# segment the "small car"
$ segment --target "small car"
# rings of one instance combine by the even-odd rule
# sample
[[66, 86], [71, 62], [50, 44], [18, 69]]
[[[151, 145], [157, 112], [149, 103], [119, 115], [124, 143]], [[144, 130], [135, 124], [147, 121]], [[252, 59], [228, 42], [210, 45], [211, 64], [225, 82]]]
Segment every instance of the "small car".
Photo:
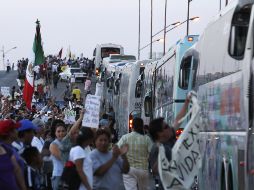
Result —
[[73, 67], [67, 67], [64, 71], [59, 74], [61, 80], [68, 80], [66, 81], [70, 80], [72, 75], [74, 75], [75, 79], [75, 81], [80, 80], [83, 82], [84, 82], [85, 78], [87, 75], [87, 74], [83, 72], [81, 68]]

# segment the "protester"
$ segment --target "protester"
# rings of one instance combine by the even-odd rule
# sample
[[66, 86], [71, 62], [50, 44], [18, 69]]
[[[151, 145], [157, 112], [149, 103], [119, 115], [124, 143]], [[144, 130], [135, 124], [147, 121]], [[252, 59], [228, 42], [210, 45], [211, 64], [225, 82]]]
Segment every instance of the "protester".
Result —
[[27, 165], [26, 166], [25, 174], [26, 184], [29, 189], [36, 190], [43, 190], [45, 189], [45, 185], [43, 176], [40, 171], [40, 170], [42, 166], [42, 160], [39, 152], [37, 148], [35, 147], [27, 147], [22, 154], [22, 156], [25, 160]]
[[149, 154], [153, 144], [150, 138], [146, 135], [144, 135], [144, 129], [143, 120], [140, 118], [134, 118], [133, 121], [133, 131], [130, 133], [125, 135], [119, 140], [118, 145], [120, 147], [124, 146], [125, 144], [129, 144], [129, 149], [127, 155], [128, 160], [130, 164], [130, 170], [128, 174], [123, 175], [124, 184], [126, 190], [148, 190], [149, 188], [149, 181], [148, 162]]
[[159, 152], [158, 143], [160, 143], [164, 146], [167, 159], [170, 161], [172, 157], [172, 153], [171, 151], [176, 141], [176, 136], [175, 131], [180, 125], [179, 121], [185, 114], [187, 110], [189, 102], [191, 97], [189, 95], [186, 99], [184, 104], [182, 108], [176, 118], [173, 127], [169, 126], [164, 120], [164, 118], [158, 118], [151, 121], [149, 125], [149, 133], [152, 139], [155, 143], [153, 146], [149, 156], [149, 161], [154, 177], [159, 180], [158, 188], [159, 190], [163, 190], [163, 187], [161, 182], [159, 178], [158, 167], [158, 156]]
[[78, 86], [75, 86], [75, 87], [72, 92], [73, 95], [79, 102], [81, 97], [81, 92]]
[[25, 182], [23, 176], [22, 171], [17, 161], [17, 154], [15, 157], [15, 153], [14, 150], [9, 146], [11, 145], [5, 144], [10, 140], [10, 136], [15, 136], [15, 130], [21, 126], [19, 124], [15, 124], [12, 120], [1, 120], [0, 123], [0, 187], [1, 189], [16, 190], [26, 190]]
[[70, 154], [69, 159], [71, 161], [75, 164], [77, 171], [81, 180], [81, 184], [79, 190], [92, 190], [93, 182], [93, 174], [92, 161], [89, 155], [89, 150], [87, 151], [86, 149], [91, 143], [92, 145], [94, 133], [93, 132], [90, 128], [84, 127], [80, 129], [79, 134], [76, 141], [76, 146], [75, 146], [70, 150]]
[[22, 127], [18, 128], [18, 140], [13, 142], [12, 145], [19, 153], [20, 154], [22, 153], [25, 148], [31, 146], [31, 143], [33, 139], [35, 132], [37, 129], [37, 128], [31, 121], [27, 119], [20, 120], [21, 126]]
[[53, 163], [52, 182], [52, 186], [53, 190], [57, 190], [59, 185], [60, 179], [61, 176], [63, 171], [64, 163], [61, 156], [61, 152], [62, 146], [61, 142], [64, 137], [65, 137], [67, 130], [63, 124], [58, 124], [55, 128], [55, 133], [56, 139], [51, 143], [49, 148], [50, 150], [51, 156]]
[[128, 146], [126, 145], [122, 146], [120, 150], [117, 146], [112, 147], [112, 152], [108, 150], [111, 139], [111, 135], [108, 130], [102, 129], [98, 129], [95, 136], [95, 143], [96, 149], [92, 151], [90, 155], [93, 162], [94, 180], [93, 185], [93, 189], [100, 189], [111, 190], [112, 188], [116, 189], [120, 189], [121, 185], [123, 184], [122, 173], [128, 173], [129, 171], [129, 163], [126, 154], [128, 150]]
[[35, 135], [32, 140], [31, 145], [35, 147], [40, 151], [38, 152], [41, 152], [44, 145], [44, 138], [43, 140], [45, 130], [44, 126], [44, 122], [40, 119], [39, 118], [35, 118], [32, 122], [37, 128], [36, 132], [35, 130]]

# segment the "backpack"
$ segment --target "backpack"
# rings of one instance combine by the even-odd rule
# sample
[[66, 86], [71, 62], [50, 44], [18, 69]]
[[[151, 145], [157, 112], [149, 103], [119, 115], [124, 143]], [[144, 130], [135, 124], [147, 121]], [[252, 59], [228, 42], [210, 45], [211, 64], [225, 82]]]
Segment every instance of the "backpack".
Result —
[[75, 163], [74, 163], [71, 161], [67, 161], [64, 167], [63, 172], [61, 178], [61, 180], [59, 190], [78, 190], [81, 183], [81, 180], [76, 168]]

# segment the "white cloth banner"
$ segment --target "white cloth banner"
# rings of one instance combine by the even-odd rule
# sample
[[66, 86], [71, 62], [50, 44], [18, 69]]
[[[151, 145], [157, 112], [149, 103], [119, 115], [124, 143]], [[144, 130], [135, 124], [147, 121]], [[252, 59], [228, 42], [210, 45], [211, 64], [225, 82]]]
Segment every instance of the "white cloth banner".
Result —
[[190, 189], [201, 165], [201, 157], [199, 149], [198, 137], [199, 129], [199, 114], [200, 108], [195, 97], [192, 96], [192, 102], [193, 102], [191, 114], [191, 118], [185, 127], [183, 132], [177, 141], [172, 150], [172, 158], [170, 162], [166, 157], [164, 146], [160, 144], [159, 150], [158, 163], [158, 167], [159, 173], [163, 186], [165, 190], [179, 190]]
[[88, 94], [86, 97], [85, 106], [85, 111], [82, 123], [82, 126], [94, 128], [98, 128], [99, 122], [100, 105], [100, 101], [101, 97], [99, 96], [92, 95]]
[[1, 94], [5, 97], [10, 96], [10, 87], [1, 87]]

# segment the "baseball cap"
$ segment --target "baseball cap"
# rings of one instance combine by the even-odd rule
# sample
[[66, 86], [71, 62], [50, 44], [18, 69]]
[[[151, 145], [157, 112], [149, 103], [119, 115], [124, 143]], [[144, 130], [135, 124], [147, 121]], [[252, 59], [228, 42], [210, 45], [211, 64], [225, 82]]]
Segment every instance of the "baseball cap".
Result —
[[107, 119], [102, 119], [99, 121], [99, 125], [102, 126], [108, 126], [109, 124], [109, 120]]
[[37, 130], [37, 128], [31, 121], [27, 119], [24, 119], [20, 121], [21, 125], [20, 129], [19, 127], [18, 129], [19, 133], [21, 131], [32, 130], [30, 129], [34, 130]]
[[13, 129], [17, 129], [19, 128], [21, 124], [20, 123], [16, 123], [12, 120], [8, 119], [9, 120], [1, 120], [0, 123], [0, 135], [8, 135], [9, 132]]
[[32, 120], [33, 125], [36, 127], [44, 127], [44, 123], [41, 119], [37, 118], [36, 118]]

